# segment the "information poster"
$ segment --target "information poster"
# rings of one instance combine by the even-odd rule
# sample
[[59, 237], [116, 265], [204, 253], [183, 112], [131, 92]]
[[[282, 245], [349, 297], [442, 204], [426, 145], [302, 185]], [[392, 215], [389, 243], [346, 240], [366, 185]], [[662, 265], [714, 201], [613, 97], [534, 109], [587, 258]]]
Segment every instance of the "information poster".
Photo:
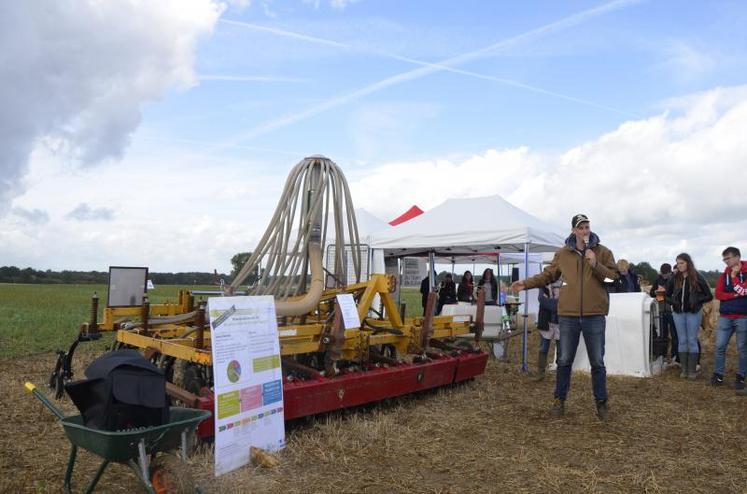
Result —
[[344, 329], [357, 329], [361, 325], [355, 301], [352, 294], [338, 294], [336, 298], [342, 314]]
[[215, 423], [215, 473], [216, 477], [249, 463], [251, 445], [271, 452], [280, 449], [285, 445], [281, 363], [277, 324], [273, 296], [249, 297], [211, 297], [208, 302], [211, 332], [215, 403], [214, 413]]

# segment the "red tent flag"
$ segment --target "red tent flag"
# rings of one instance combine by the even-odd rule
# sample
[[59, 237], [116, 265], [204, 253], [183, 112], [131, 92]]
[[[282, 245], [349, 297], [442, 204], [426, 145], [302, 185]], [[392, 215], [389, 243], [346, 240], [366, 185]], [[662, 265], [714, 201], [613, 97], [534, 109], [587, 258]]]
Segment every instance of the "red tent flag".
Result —
[[400, 224], [408, 221], [424, 213], [425, 212], [416, 205], [414, 205], [404, 213], [398, 217], [388, 223], [392, 226], [396, 226]]

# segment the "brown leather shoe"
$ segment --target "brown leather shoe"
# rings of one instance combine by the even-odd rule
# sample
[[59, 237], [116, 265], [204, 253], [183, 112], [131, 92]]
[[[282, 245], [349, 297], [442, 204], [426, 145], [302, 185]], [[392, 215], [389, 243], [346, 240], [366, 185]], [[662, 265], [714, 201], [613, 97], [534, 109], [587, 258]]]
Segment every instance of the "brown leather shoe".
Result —
[[564, 400], [557, 398], [554, 399], [553, 405], [550, 411], [552, 417], [557, 418], [564, 416], [565, 411], [564, 408]]

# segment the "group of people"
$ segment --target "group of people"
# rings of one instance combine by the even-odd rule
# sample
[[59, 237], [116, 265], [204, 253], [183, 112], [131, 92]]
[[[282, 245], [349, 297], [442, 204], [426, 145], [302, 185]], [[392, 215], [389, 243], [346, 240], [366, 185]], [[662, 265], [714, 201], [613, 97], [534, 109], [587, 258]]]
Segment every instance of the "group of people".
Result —
[[[465, 271], [458, 286], [458, 288], [453, 278], [452, 274], [446, 274], [440, 284], [438, 290], [438, 296], [436, 310], [436, 315], [440, 314], [444, 305], [460, 302], [466, 302], [473, 303], [480, 291], [485, 291], [485, 305], [498, 305], [498, 283], [492, 269], [489, 268], [484, 270], [481, 278], [477, 284], [476, 290], [473, 276], [470, 271]], [[421, 282], [420, 290], [422, 301], [423, 312], [425, 316], [428, 295], [430, 292], [430, 281], [429, 277], [425, 277]]]
[[[539, 378], [543, 379], [551, 340], [556, 340], [557, 360], [556, 382], [551, 415], [558, 417], [565, 415], [565, 404], [571, 380], [571, 371], [580, 337], [584, 338], [591, 368], [592, 386], [598, 418], [605, 420], [609, 413], [604, 356], [606, 317], [609, 307], [609, 293], [641, 291], [637, 277], [626, 260], [615, 262], [613, 253], [601, 243], [598, 236], [591, 230], [589, 218], [583, 214], [576, 214], [571, 220], [572, 231], [550, 265], [540, 274], [512, 283], [513, 292], [539, 287], [540, 310], [537, 324], [542, 338], [538, 356]], [[652, 297], [659, 294], [668, 310], [663, 317], [662, 331], [674, 329], [672, 354], [679, 359], [682, 378], [695, 379], [700, 355], [699, 333], [703, 305], [711, 301], [714, 296], [706, 280], [697, 270], [690, 255], [682, 252], [676, 259], [675, 272], [669, 264], [662, 265], [659, 276], [651, 290]], [[720, 302], [720, 316], [716, 332], [715, 361], [711, 385], [723, 385], [726, 349], [732, 334], [736, 333], [739, 361], [734, 387], [738, 394], [747, 395], [744, 382], [747, 365], [747, 261], [741, 261], [741, 253], [737, 247], [727, 247], [721, 255], [726, 266], [717, 283], [714, 295]]]

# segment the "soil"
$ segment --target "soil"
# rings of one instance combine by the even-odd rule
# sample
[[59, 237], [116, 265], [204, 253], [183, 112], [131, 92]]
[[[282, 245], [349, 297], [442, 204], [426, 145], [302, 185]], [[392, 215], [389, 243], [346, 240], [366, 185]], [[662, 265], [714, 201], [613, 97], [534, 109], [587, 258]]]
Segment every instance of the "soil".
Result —
[[[203, 492], [227, 493], [434, 492], [747, 492], [747, 471], [743, 465], [747, 443], [747, 397], [736, 396], [730, 386], [736, 362], [735, 341], [731, 343], [727, 359], [727, 385], [718, 389], [708, 386], [713, 352], [713, 332], [703, 332], [703, 377], [695, 381], [681, 380], [675, 367], [654, 378], [609, 377], [610, 419], [602, 423], [596, 417], [589, 376], [576, 372], [563, 419], [550, 418], [554, 375], [539, 383], [520, 371], [520, 338], [511, 339], [509, 363], [490, 360], [485, 374], [471, 382], [361, 408], [309, 418], [288, 424], [286, 449], [278, 454], [279, 466], [270, 469], [248, 466], [216, 479], [213, 475], [213, 454], [208, 446], [192, 456], [187, 467]], [[1, 360], [0, 384], [5, 392], [0, 414], [0, 492], [61, 492], [70, 446], [56, 417], [23, 388], [24, 382], [31, 381], [44, 390], [56, 356], [51, 353]], [[110, 465], [95, 492], [130, 494], [143, 491], [133, 473], [124, 466]], [[74, 490], [82, 492], [101, 460], [82, 450], [73, 477]], [[96, 355], [83, 350], [76, 361], [76, 376]], [[536, 361], [537, 333], [530, 335], [530, 366]], [[68, 399], [56, 403], [71, 415], [76, 411]]]

